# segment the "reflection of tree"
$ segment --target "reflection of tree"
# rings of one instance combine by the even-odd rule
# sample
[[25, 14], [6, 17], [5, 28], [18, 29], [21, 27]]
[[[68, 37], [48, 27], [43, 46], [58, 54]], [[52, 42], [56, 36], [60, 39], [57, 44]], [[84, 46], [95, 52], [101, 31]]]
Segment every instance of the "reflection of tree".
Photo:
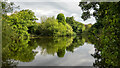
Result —
[[[13, 67], [14, 62], [11, 61], [16, 61], [16, 60], [24, 62], [29, 62], [33, 60], [35, 55], [37, 54], [35, 53], [34, 53], [31, 51], [37, 47], [35, 43], [33, 42], [35, 41], [28, 41], [30, 40], [28, 39], [14, 39], [8, 42], [7, 41], [8, 39], [12, 39], [8, 37], [9, 38], [3, 38], [3, 41], [4, 43], [2, 43], [2, 47], [3, 45], [2, 50], [2, 56], [3, 66], [7, 66], [10, 65], [11, 66], [12, 65]], [[4, 42], [5, 41], [6, 39], [6, 42]], [[28, 43], [29, 42], [29, 45]], [[16, 65], [16, 62], [15, 63]]]
[[16, 62], [13, 60], [7, 60], [3, 62], [2, 63], [2, 68], [17, 68], [17, 66], [18, 62]]
[[63, 49], [64, 51], [66, 48], [67, 47], [72, 43], [73, 39], [73, 37], [45, 37], [43, 38], [36, 39], [37, 43], [42, 49], [42, 55], [43, 53], [46, 54], [52, 54], [53, 55], [58, 52], [60, 55], [61, 49], [63, 53]]
[[72, 43], [68, 48], [67, 46], [67, 51], [75, 52], [74, 51], [74, 49], [78, 47], [83, 45], [85, 41], [85, 39], [81, 36], [76, 36], [73, 41]]
[[60, 57], [64, 57], [65, 53], [65, 48], [61, 49], [59, 49], [57, 53], [57, 56]]

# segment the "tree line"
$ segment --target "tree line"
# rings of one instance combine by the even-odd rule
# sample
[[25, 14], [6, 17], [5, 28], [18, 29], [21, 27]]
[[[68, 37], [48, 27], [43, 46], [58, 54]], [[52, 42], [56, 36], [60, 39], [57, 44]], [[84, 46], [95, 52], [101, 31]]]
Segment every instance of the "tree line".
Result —
[[55, 16], [51, 17], [44, 17], [46, 16], [41, 17], [41, 23], [38, 23], [34, 20], [38, 20], [34, 14], [35, 13], [30, 10], [22, 10], [18, 12], [16, 12], [10, 15], [5, 15], [5, 13], [2, 17], [3, 21], [2, 19], [3, 27], [2, 31], [3, 29], [3, 33], [4, 35], [7, 34], [5, 35], [10, 34], [6, 32], [10, 32], [9, 31], [14, 33], [11, 35], [18, 37], [18, 38], [29, 37], [30, 35], [39, 36], [72, 36], [78, 34], [80, 35], [85, 29], [85, 25], [79, 22], [75, 21], [73, 17], [67, 17], [66, 20], [64, 14], [60, 13], [57, 16], [57, 18], [53, 17]]

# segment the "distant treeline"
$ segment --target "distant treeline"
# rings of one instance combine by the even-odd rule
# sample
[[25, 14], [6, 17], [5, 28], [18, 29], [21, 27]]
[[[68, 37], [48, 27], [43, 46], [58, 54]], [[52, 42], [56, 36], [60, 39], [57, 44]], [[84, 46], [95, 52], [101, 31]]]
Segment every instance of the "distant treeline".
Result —
[[5, 13], [2, 17], [3, 21], [2, 19], [3, 23], [3, 32], [4, 36], [6, 33], [9, 34], [9, 33], [6, 32], [9, 32], [9, 31], [14, 33], [11, 35], [15, 36], [18, 35], [18, 37], [24, 37], [22, 36], [29, 37], [30, 35], [35, 36], [68, 36], [79, 35], [87, 29], [91, 27], [92, 26], [87, 25], [89, 26], [86, 26], [83, 24], [79, 22], [74, 20], [74, 17], [67, 17], [65, 18], [64, 14], [60, 13], [57, 16], [57, 18], [53, 17], [55, 16], [51, 17], [47, 17], [43, 16], [41, 17], [41, 21], [42, 22], [38, 23], [34, 20], [38, 20], [34, 14], [35, 13], [30, 10], [22, 10], [18, 12], [14, 12], [14, 13], [10, 15], [5, 15]]

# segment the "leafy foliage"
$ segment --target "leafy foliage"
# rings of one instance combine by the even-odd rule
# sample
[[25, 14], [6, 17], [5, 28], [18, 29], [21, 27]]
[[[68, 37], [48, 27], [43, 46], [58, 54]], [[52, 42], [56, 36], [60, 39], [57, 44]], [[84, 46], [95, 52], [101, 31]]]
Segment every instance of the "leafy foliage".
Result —
[[73, 31], [77, 34], [82, 34], [80, 33], [84, 32], [85, 28], [85, 25], [81, 23], [74, 20], [74, 17], [66, 17], [66, 22], [72, 26]]
[[66, 22], [64, 14], [60, 13], [57, 15], [58, 22], [64, 24], [65, 26]]
[[[16, 34], [17, 35], [19, 35], [18, 38], [22, 38], [21, 39], [25, 37], [29, 37], [28, 28], [30, 26], [36, 23], [35, 20], [37, 19], [34, 15], [34, 13], [30, 10], [22, 10], [22, 11], [15, 13], [9, 16], [3, 15], [3, 28], [3, 32], [6, 32], [4, 30], [9, 30], [5, 27], [8, 27], [7, 25], [9, 25], [13, 32], [14, 31]], [[5, 23], [5, 26], [4, 25]]]
[[73, 52], [74, 52], [74, 49], [80, 46], [83, 46], [84, 42], [85, 44], [85, 39], [81, 36], [76, 36], [73, 40], [71, 45], [65, 49], [68, 51]]
[[[119, 11], [120, 9], [119, 4], [120, 6], [120, 2], [88, 2], [90, 3], [84, 2], [80, 2], [79, 6], [81, 7], [84, 12], [86, 11], [90, 12], [90, 9], [94, 9], [94, 11], [91, 15], [95, 17], [97, 21], [97, 23], [95, 23], [88, 31], [89, 36], [88, 34], [88, 36], [91, 40], [96, 41], [95, 46], [97, 51], [96, 52], [93, 56], [96, 58], [98, 58], [95, 63], [94, 66], [102, 67], [119, 66], [120, 59], [119, 61], [118, 59], [120, 50], [119, 52], [119, 49], [120, 45], [118, 44], [120, 41], [120, 15], [120, 11]], [[89, 15], [84, 17], [84, 13], [82, 18], [85, 20], [90, 17], [89, 16]], [[103, 64], [105, 65], [102, 65]]]
[[42, 19], [43, 22], [38, 26], [37, 34], [41, 36], [69, 36], [73, 35], [73, 31], [71, 26], [69, 24], [65, 24], [63, 25], [62, 23], [58, 23], [58, 21], [53, 17], [47, 17], [49, 18], [45, 18], [43, 19], [47, 19], [43, 21]]
[[[58, 57], [63, 57], [65, 53], [66, 47], [70, 46], [71, 42], [72, 44], [73, 38], [74, 37], [40, 37], [42, 38], [34, 39], [35, 41], [36, 39], [37, 44], [42, 48], [41, 53], [43, 55], [48, 55], [46, 54], [55, 55], [56, 52], [58, 55]], [[47, 42], [47, 43], [46, 44], [46, 42]]]
[[0, 0], [0, 2], [2, 9], [1, 8], [2, 14], [6, 14], [14, 11], [13, 10], [13, 9], [18, 8], [20, 7], [18, 6], [14, 6], [16, 5], [12, 2], [9, 3], [5, 1], [1, 2]]
[[[3, 65], [3, 66], [7, 66], [5, 65], [4, 64], [7, 64], [7, 61], [12, 60], [10, 59], [19, 60], [24, 62], [28, 62], [33, 60], [34, 59], [34, 55], [36, 55], [32, 53], [32, 49], [34, 48], [29, 49], [27, 49], [31, 47], [28, 44], [29, 39], [28, 26], [35, 24], [35, 21], [33, 20], [37, 20], [36, 19], [33, 12], [29, 10], [22, 10], [22, 11], [9, 15], [3, 14], [2, 17], [2, 35], [3, 33], [2, 38], [2, 42], [5, 42], [1, 45], [3, 46], [2, 49], [2, 56], [5, 56], [1, 59], [3, 59]], [[23, 53], [21, 55], [21, 52], [25, 52]], [[12, 62], [8, 63], [9, 64], [12, 64], [10, 63]]]

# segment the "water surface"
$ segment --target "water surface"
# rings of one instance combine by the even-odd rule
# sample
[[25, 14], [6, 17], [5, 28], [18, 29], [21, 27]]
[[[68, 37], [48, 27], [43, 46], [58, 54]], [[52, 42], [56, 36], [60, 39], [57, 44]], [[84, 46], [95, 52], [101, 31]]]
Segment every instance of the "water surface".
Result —
[[105, 67], [118, 66], [119, 64], [119, 50], [118, 43], [111, 43], [110, 41], [104, 40], [106, 41], [98, 40], [92, 40], [82, 36], [78, 36], [74, 37], [48, 37], [34, 38], [21, 40], [17, 41], [16, 40], [10, 41], [9, 39], [9, 41], [3, 38], [2, 49], [2, 64], [3, 68], [5, 66], [17, 67], [18, 66], [88, 66], [101, 67]]
[[48, 55], [45, 51], [43, 54], [42, 49], [39, 45], [34, 51], [37, 51], [38, 52], [35, 57], [35, 59], [31, 62], [25, 63], [27, 62], [21, 62], [17, 65], [20, 66], [92, 66], [95, 60], [94, 59], [91, 55], [92, 53], [93, 55], [95, 48], [94, 50], [94, 45], [90, 44], [89, 44], [85, 42], [83, 45], [78, 47], [74, 49], [74, 52], [72, 52], [65, 50], [65, 54], [64, 57], [61, 57], [57, 56], [57, 53], [53, 54], [55, 55], [49, 54]]
[[[95, 58], [90, 55], [93, 54], [94, 54], [95, 50], [94, 45], [90, 43], [86, 42], [85, 38], [81, 37], [83, 36], [79, 36], [77, 37], [46, 37], [36, 38], [28, 40], [23, 40], [18, 42], [10, 41], [9, 44], [7, 42], [3, 44], [3, 62], [3, 66], [34, 66], [92, 66], [95, 60], [93, 59]], [[4, 39], [3, 40], [4, 42]]]

